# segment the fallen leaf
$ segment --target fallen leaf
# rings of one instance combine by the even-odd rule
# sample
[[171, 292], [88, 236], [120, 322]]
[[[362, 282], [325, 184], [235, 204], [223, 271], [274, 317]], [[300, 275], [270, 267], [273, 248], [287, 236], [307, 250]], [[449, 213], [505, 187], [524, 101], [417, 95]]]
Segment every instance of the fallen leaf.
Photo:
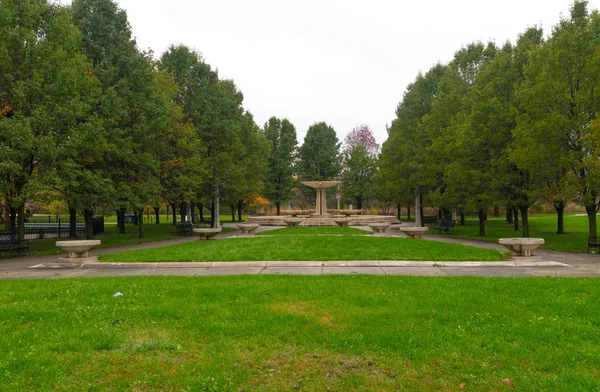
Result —
[[459, 389], [464, 389], [466, 386], [466, 382], [463, 382], [459, 384]]
[[516, 386], [514, 382], [510, 379], [508, 378], [504, 378], [506, 379], [502, 379], [502, 382], [509, 386], [514, 387]]

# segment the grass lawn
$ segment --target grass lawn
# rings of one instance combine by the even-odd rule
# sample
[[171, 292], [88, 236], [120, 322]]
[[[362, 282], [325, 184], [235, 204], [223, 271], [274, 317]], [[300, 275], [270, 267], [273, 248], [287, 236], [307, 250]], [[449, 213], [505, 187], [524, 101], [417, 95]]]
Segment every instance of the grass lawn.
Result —
[[364, 236], [364, 231], [350, 228], [316, 227], [308, 228], [281, 229], [265, 232], [261, 236], [211, 241], [197, 241], [158, 248], [131, 251], [100, 256], [100, 260], [106, 262], [176, 262], [197, 261], [297, 261], [312, 260], [316, 261], [339, 260], [410, 260], [433, 261], [500, 261], [504, 259], [502, 252], [453, 244], [430, 241], [421, 241], [401, 238]]
[[[565, 235], [556, 235], [557, 225], [557, 216], [553, 214], [544, 215], [532, 215], [529, 217], [530, 229], [530, 236], [535, 237], [544, 238], [546, 242], [541, 248], [572, 252], [587, 252], [588, 226], [588, 221], [587, 216], [565, 215]], [[504, 217], [496, 218], [490, 217], [486, 222], [486, 237], [479, 237], [479, 222], [476, 220], [467, 220], [465, 226], [456, 225], [454, 234], [446, 234], [446, 236], [452, 237], [474, 239], [495, 242], [500, 238], [515, 237], [522, 237], [522, 230], [514, 231], [514, 224], [508, 224]]]
[[313, 391], [456, 391], [460, 389], [478, 391], [520, 390], [527, 391], [597, 391], [600, 387], [600, 314], [597, 308], [600, 289], [597, 279], [523, 278], [324, 276], [234, 276], [214, 278], [138, 277], [26, 281], [4, 281], [0, 286], [0, 390], [13, 391], [47, 390], [70, 391], [132, 390], [137, 391], [273, 391], [290, 390]]

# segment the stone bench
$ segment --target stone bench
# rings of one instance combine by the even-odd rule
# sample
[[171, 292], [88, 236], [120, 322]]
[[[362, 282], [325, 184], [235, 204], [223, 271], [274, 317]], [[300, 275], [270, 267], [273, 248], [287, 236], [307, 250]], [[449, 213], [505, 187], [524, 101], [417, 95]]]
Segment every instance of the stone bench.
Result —
[[374, 235], [383, 235], [386, 231], [391, 225], [391, 223], [389, 222], [377, 222], [373, 223], [368, 223], [368, 225], [372, 230]]
[[332, 220], [339, 226], [342, 227], [347, 227], [351, 220], [350, 218], [336, 218]]
[[223, 230], [220, 228], [194, 228], [193, 231], [194, 235], [197, 235], [201, 241], [202, 240], [204, 239], [208, 240], [215, 239], [213, 238]]
[[302, 221], [304, 219], [298, 218], [288, 218], [284, 219], [284, 221], [287, 225], [289, 227], [295, 227], [299, 225]]
[[542, 238], [499, 238], [499, 243], [506, 247], [510, 251], [510, 255], [512, 260], [541, 260], [541, 256], [534, 256], [532, 251], [536, 249], [541, 245], [545, 243], [545, 240]]
[[236, 224], [237, 228], [241, 230], [243, 235], [253, 235], [255, 234], [255, 230], [260, 226], [259, 224], [243, 223], [241, 224]]
[[414, 239], [419, 239], [423, 237], [421, 236], [427, 232], [429, 228], [427, 227], [401, 227], [397, 227], [397, 229], [402, 232], [408, 237]]
[[56, 246], [69, 253], [67, 258], [59, 258], [59, 262], [75, 263], [98, 262], [98, 257], [90, 254], [92, 249], [101, 244], [101, 240], [74, 240], [70, 241], [56, 241]]

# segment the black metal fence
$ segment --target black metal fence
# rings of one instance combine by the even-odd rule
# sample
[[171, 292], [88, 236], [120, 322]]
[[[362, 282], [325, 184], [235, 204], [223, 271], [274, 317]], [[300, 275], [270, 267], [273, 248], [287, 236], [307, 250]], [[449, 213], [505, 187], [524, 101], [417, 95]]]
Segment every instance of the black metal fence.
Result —
[[[54, 238], [68, 238], [70, 233], [70, 226], [69, 219], [62, 218], [54, 219], [52, 217], [44, 218], [34, 218], [36, 217], [28, 219], [25, 223], [25, 239], [31, 239]], [[93, 221], [93, 225], [94, 235], [104, 232], [104, 217], [96, 217]], [[85, 220], [82, 218], [77, 218], [76, 223], [76, 232], [77, 236], [85, 236]], [[9, 232], [11, 228], [6, 228], [5, 223], [0, 223], [0, 232], [5, 233]]]

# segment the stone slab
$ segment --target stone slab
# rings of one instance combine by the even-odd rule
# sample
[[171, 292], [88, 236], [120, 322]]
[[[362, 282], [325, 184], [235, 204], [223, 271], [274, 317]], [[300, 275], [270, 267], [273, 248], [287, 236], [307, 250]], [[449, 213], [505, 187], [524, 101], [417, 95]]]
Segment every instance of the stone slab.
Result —
[[503, 268], [491, 267], [473, 267], [469, 268], [453, 267], [439, 267], [443, 272], [451, 276], [475, 276], [498, 277], [532, 276], [533, 274], [529, 271], [525, 269], [520, 269], [516, 267], [509, 268], [507, 267]]
[[321, 267], [324, 263], [320, 261], [269, 261], [267, 264], [268, 267]]
[[572, 268], [572, 266], [568, 264], [552, 261], [514, 261], [514, 264], [518, 267], [565, 267]]
[[386, 275], [395, 275], [418, 276], [448, 276], [441, 268], [433, 267], [380, 267]]
[[269, 267], [264, 269], [261, 273], [261, 275], [322, 275], [322, 267], [318, 266], [316, 267]]
[[434, 265], [438, 267], [515, 267], [515, 264], [512, 262], [506, 261], [508, 262], [494, 262], [486, 261], [488, 262], [473, 261], [451, 262], [442, 261], [440, 262], [435, 262]]
[[267, 266], [268, 263], [266, 261], [248, 262], [239, 262], [235, 261], [237, 262], [213, 262], [211, 266], [211, 268], [227, 268], [250, 267], [259, 267], [263, 268]]
[[378, 267], [379, 265], [379, 261], [325, 261], [327, 262], [323, 262], [323, 266], [326, 267]]
[[324, 265], [322, 274], [342, 274], [346, 275], [355, 274], [381, 275], [385, 275], [382, 269], [378, 267], [325, 267]]
[[263, 271], [264, 267], [224, 267], [220, 268], [209, 268], [205, 270], [202, 270], [196, 275], [201, 276], [218, 276], [241, 275], [255, 275], [259, 274]]

